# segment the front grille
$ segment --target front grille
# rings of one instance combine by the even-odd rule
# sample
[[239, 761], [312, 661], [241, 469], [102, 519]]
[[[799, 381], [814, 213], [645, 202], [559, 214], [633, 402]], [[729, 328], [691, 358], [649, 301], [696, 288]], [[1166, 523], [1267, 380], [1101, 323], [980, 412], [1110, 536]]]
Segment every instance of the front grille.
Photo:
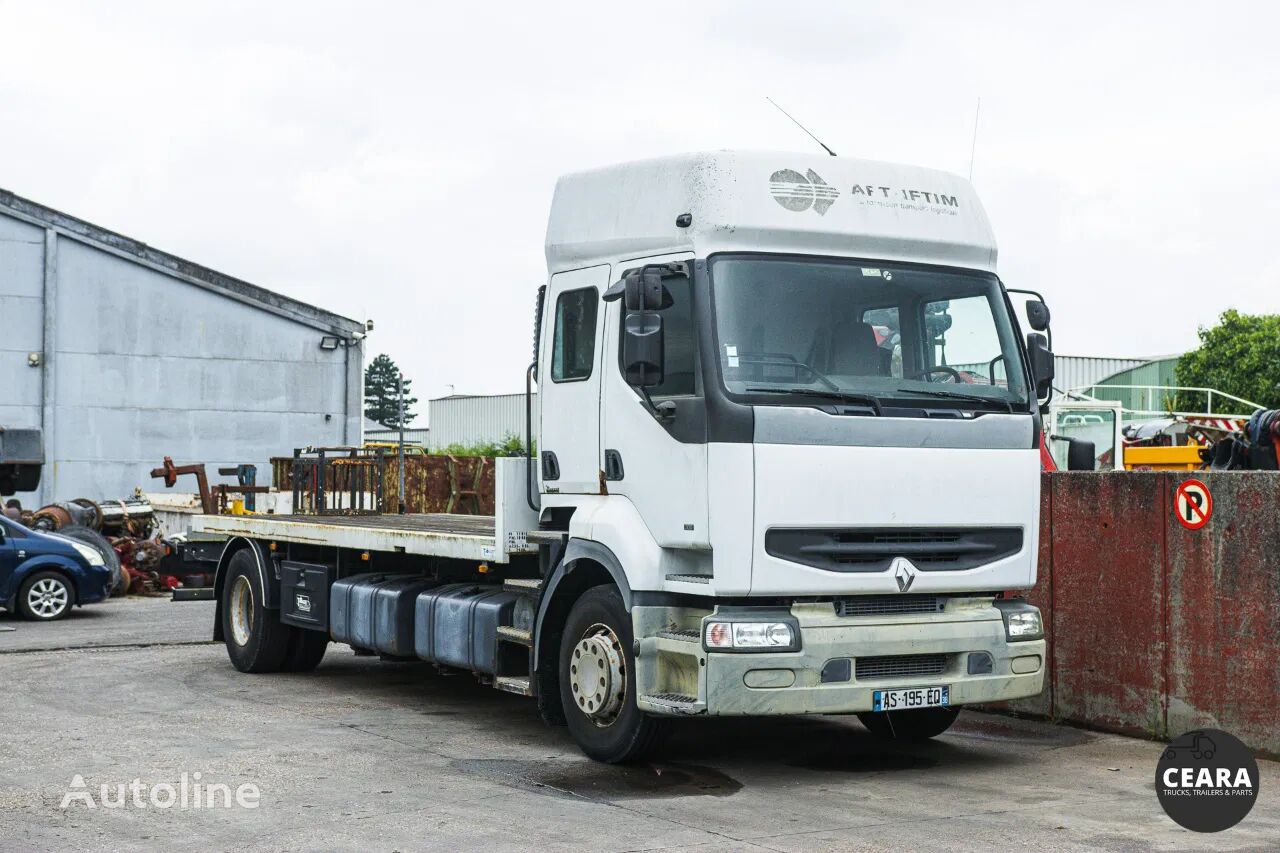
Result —
[[900, 655], [869, 657], [860, 657], [855, 660], [855, 675], [858, 680], [870, 680], [928, 676], [936, 676], [942, 674], [947, 666], [948, 654], [925, 654], [923, 655]]
[[853, 528], [807, 529], [775, 528], [766, 531], [765, 550], [772, 556], [830, 571], [868, 573], [886, 571], [897, 557], [907, 558], [920, 571], [956, 571], [974, 568], [1015, 554], [1022, 548], [1023, 533], [1021, 528], [1011, 527], [987, 528]]
[[932, 613], [940, 612], [945, 608], [946, 598], [942, 596], [922, 595], [868, 595], [836, 599], [834, 605], [837, 616], [869, 616]]

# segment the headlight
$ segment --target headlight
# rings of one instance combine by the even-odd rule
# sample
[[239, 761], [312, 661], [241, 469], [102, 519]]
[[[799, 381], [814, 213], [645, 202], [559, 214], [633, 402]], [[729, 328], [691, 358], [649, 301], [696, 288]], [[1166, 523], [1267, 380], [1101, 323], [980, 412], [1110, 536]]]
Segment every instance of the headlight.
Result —
[[996, 607], [1000, 609], [1003, 617], [1007, 641], [1011, 642], [1043, 639], [1044, 635], [1043, 621], [1039, 610], [1021, 599], [995, 601]]
[[104, 566], [105, 562], [100, 553], [94, 548], [78, 542], [70, 542], [76, 551], [92, 566]]
[[798, 648], [798, 627], [788, 622], [762, 621], [743, 622], [711, 621], [706, 624], [704, 632], [705, 647], [710, 650], [794, 650]]

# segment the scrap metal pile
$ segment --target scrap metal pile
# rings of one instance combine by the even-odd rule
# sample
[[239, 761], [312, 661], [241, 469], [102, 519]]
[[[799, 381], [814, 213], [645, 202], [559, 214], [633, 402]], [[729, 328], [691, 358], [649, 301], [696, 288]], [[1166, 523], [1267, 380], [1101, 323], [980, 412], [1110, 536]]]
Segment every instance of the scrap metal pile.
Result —
[[1280, 410], [1266, 410], [1260, 409], [1252, 415], [1242, 429], [1220, 439], [1207, 448], [1204, 454], [1211, 470], [1280, 470]]
[[161, 563], [173, 549], [159, 530], [151, 504], [140, 495], [120, 500], [97, 502], [84, 498], [50, 504], [31, 512], [23, 511], [20, 506], [12, 505], [6, 510], [21, 523], [34, 530], [62, 535], [88, 545], [98, 551], [113, 573], [113, 594], [164, 592], [180, 586], [180, 578], [162, 571]]

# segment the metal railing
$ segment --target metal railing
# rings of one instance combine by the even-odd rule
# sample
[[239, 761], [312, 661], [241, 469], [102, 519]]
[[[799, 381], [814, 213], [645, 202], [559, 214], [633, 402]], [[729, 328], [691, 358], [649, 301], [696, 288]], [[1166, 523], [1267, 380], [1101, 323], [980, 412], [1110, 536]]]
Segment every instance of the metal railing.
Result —
[[[1157, 417], [1214, 415], [1226, 418], [1248, 418], [1254, 411], [1265, 407], [1251, 401], [1213, 388], [1189, 386], [1134, 385], [1093, 384], [1072, 389], [1066, 392], [1067, 399], [1086, 400], [1106, 400], [1088, 392], [1099, 390], [1142, 391], [1145, 408], [1135, 409], [1123, 408], [1124, 413], [1132, 415], [1148, 415]], [[1205, 411], [1193, 411], [1175, 410], [1170, 402], [1181, 393], [1205, 394], [1206, 402]], [[1214, 411], [1214, 401], [1215, 397], [1243, 407], [1244, 413]], [[1155, 406], [1157, 393], [1162, 403], [1169, 401], [1169, 405], [1159, 409]]]
[[385, 494], [386, 454], [380, 449], [370, 453], [359, 448], [343, 447], [310, 447], [295, 449], [290, 472], [292, 487], [293, 512], [299, 514], [332, 515], [365, 515], [383, 513]]

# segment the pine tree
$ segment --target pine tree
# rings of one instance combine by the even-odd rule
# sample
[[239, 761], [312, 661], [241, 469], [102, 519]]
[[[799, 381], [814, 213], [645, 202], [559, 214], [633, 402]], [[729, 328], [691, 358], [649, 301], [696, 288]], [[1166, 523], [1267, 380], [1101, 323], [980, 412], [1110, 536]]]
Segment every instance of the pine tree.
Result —
[[[399, 399], [398, 383], [401, 375], [399, 369], [389, 356], [380, 353], [366, 368], [364, 380], [364, 416], [389, 428], [399, 427], [398, 415]], [[404, 379], [405, 401], [405, 414], [404, 423], [406, 427], [417, 417], [410, 409], [418, 400], [410, 395], [411, 380]]]

